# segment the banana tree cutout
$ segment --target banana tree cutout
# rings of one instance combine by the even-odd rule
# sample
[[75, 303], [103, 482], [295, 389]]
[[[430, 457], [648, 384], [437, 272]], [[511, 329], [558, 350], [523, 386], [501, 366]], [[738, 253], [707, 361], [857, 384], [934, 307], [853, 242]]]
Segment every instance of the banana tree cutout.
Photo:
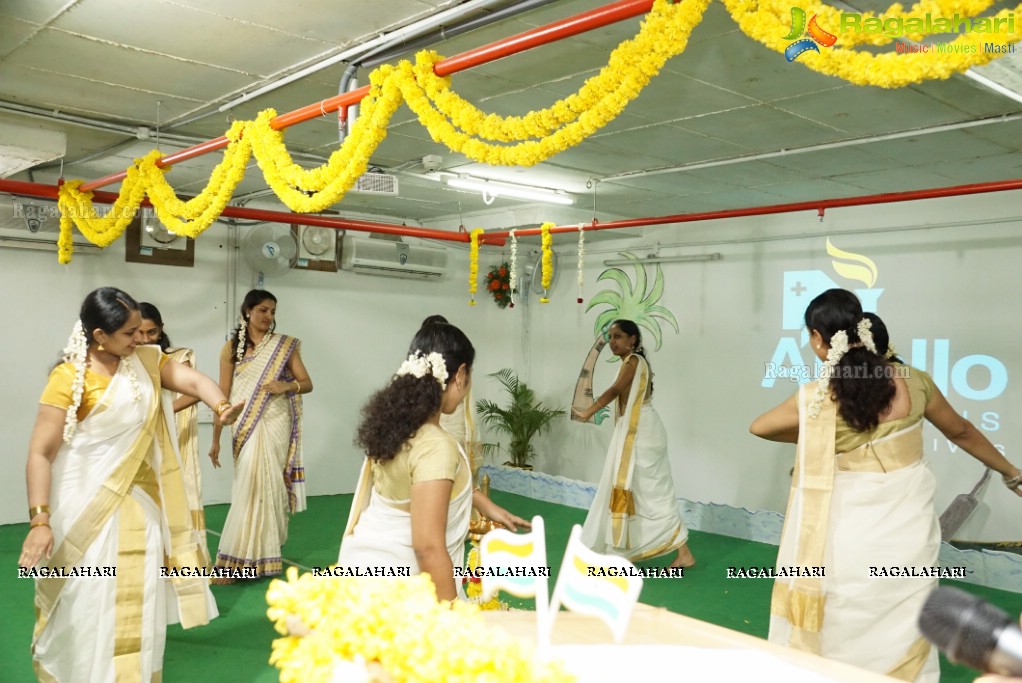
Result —
[[[662, 346], [663, 337], [660, 320], [670, 323], [676, 333], [681, 333], [676, 318], [670, 310], [658, 304], [664, 292], [664, 280], [662, 268], [657, 262], [654, 283], [647, 293], [648, 279], [645, 266], [637, 256], [629, 252], [620, 252], [621, 256], [631, 261], [635, 271], [634, 285], [629, 275], [619, 268], [608, 268], [599, 275], [597, 281], [610, 280], [617, 284], [617, 289], [605, 289], [593, 296], [585, 311], [598, 306], [609, 307], [599, 313], [594, 324], [595, 340], [581, 368], [574, 393], [572, 407], [583, 411], [594, 403], [592, 381], [596, 362], [607, 341], [606, 334], [610, 324], [619, 319], [631, 320], [649, 333], [654, 342], [654, 349], [659, 350]], [[600, 425], [609, 413], [608, 408], [603, 408], [594, 415], [593, 421]], [[618, 359], [614, 357], [607, 362], [613, 362]]]

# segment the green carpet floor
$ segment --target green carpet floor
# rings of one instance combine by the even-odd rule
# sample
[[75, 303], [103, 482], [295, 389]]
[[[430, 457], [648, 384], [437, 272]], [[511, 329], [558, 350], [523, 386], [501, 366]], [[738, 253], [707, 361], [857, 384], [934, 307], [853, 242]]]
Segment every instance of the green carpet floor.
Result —
[[[767, 632], [771, 580], [726, 579], [728, 566], [772, 566], [776, 556], [776, 546], [692, 531], [689, 544], [699, 563], [681, 579], [652, 579], [645, 581], [639, 601], [764, 638]], [[274, 631], [266, 616], [265, 592], [269, 579], [213, 588], [221, 615], [208, 626], [185, 631], [176, 626], [169, 627], [163, 680], [167, 683], [216, 681], [277, 682], [277, 671], [267, 663]], [[285, 568], [289, 561], [308, 567], [326, 566], [335, 561], [352, 496], [348, 495], [311, 497], [308, 510], [292, 519], [288, 544], [284, 548]], [[29, 647], [33, 625], [33, 580], [12, 578], [0, 583], [0, 601], [8, 616], [0, 622], [0, 680], [11, 683], [33, 682]], [[584, 511], [494, 491], [494, 501], [523, 516], [541, 515], [545, 518], [552, 573], [556, 575], [572, 524], [584, 522]], [[0, 526], [0, 565], [8, 567], [8, 577], [15, 576], [15, 567], [28, 524]], [[1022, 594], [964, 585], [967, 590], [981, 596], [1013, 614], [1022, 613]], [[973, 681], [977, 674], [972, 670], [942, 662], [942, 683]], [[206, 507], [207, 524], [210, 529], [221, 529], [227, 510], [226, 504]], [[663, 558], [643, 563], [642, 567], [667, 564]], [[210, 552], [215, 554], [218, 537], [210, 535]], [[513, 606], [529, 606], [530, 601], [510, 599]]]

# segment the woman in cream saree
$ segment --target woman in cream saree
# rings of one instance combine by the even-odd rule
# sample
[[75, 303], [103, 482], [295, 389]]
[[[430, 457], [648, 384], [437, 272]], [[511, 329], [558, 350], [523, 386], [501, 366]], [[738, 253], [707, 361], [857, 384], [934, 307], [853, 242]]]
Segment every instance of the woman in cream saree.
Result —
[[214, 382], [191, 369], [172, 362], [156, 348], [133, 344], [140, 317], [133, 299], [119, 290], [104, 288], [89, 295], [62, 364], [55, 368], [43, 396], [29, 451], [28, 477], [31, 527], [18, 563], [36, 577], [36, 625], [33, 637], [33, 658], [38, 679], [45, 682], [148, 681], [160, 680], [167, 623], [179, 622], [186, 628], [204, 624], [217, 615], [205, 576], [195, 576], [203, 565], [194, 537], [175, 444], [160, 399], [162, 385], [203, 397], [226, 421], [233, 421], [242, 406], [230, 406]]
[[[204, 565], [208, 566], [210, 562], [201, 489], [201, 471], [198, 459], [198, 411], [196, 405], [200, 399], [164, 390], [163, 400], [164, 408], [171, 412], [167, 422], [175, 428], [182, 473], [195, 536]], [[147, 302], [139, 302], [142, 323], [139, 328], [142, 344], [156, 344], [173, 361], [192, 368], [196, 367], [194, 350], [187, 348], [173, 348], [169, 337], [165, 330], [162, 314], [154, 304]]]
[[[221, 351], [221, 387], [235, 401], [246, 400], [245, 410], [233, 429], [232, 442], [235, 469], [230, 508], [224, 526], [215, 563], [217, 567], [253, 572], [255, 576], [272, 576], [282, 573], [281, 548], [287, 540], [289, 515], [306, 509], [305, 483], [301, 449], [302, 393], [311, 392], [312, 384], [300, 356], [298, 338], [273, 333], [276, 305], [273, 295], [262, 290], [252, 290], [246, 296], [242, 309], [244, 323]], [[214, 427], [214, 444], [210, 453], [214, 466], [219, 467], [219, 430]], [[215, 583], [228, 582], [232, 579], [217, 579]]]
[[797, 443], [796, 462], [778, 557], [778, 569], [797, 568], [775, 579], [771, 603], [770, 640], [907, 681], [935, 682], [940, 678], [937, 652], [920, 634], [915, 623], [925, 599], [936, 586], [940, 535], [933, 502], [936, 481], [923, 460], [922, 422], [925, 417], [961, 449], [1004, 475], [1009, 485], [1019, 473], [974, 426], [954, 411], [926, 373], [901, 364], [890, 350], [886, 328], [878, 316], [863, 313], [856, 295], [844, 290], [828, 290], [812, 301], [805, 314], [814, 353], [825, 362], [819, 381], [803, 386], [798, 394], [755, 420], [749, 431], [768, 440]]
[[573, 409], [576, 419], [587, 421], [600, 409], [614, 401], [617, 418], [597, 492], [583, 527], [582, 542], [597, 552], [612, 552], [636, 562], [678, 550], [678, 554], [671, 566], [678, 567], [692, 566], [696, 561], [687, 547], [687, 530], [680, 515], [667, 452], [666, 430], [652, 405], [652, 374], [643, 355], [638, 327], [632, 321], [618, 320], [608, 327], [609, 344], [613, 353], [621, 358], [622, 364], [616, 383], [586, 410]]
[[453, 413], [470, 391], [474, 348], [461, 330], [447, 323], [424, 325], [413, 338], [407, 357], [387, 386], [373, 395], [363, 409], [356, 441], [367, 453], [340, 548], [338, 565], [347, 568], [388, 568], [399, 574], [429, 574], [439, 599], [452, 600], [460, 595], [460, 582], [454, 582], [454, 569], [463, 567], [465, 546], [474, 496], [483, 513], [511, 529], [529, 524], [499, 507], [474, 490], [470, 463], [453, 436], [440, 426], [440, 415]]

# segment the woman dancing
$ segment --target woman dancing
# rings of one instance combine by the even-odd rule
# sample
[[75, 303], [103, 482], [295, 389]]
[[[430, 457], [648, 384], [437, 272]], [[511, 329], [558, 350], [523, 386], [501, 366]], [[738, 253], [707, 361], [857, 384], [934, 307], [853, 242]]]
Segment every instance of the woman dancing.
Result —
[[695, 559], [687, 545], [688, 532], [680, 515], [667, 452], [666, 430], [651, 402], [653, 387], [652, 375], [642, 345], [639, 327], [631, 320], [616, 320], [608, 328], [608, 342], [613, 354], [621, 359], [621, 367], [613, 385], [586, 410], [572, 409], [577, 420], [588, 421], [602, 408], [615, 403], [617, 418], [599, 487], [583, 527], [582, 541], [595, 551], [619, 554], [634, 562], [677, 551], [670, 567], [688, 567], [695, 564]]
[[[213, 380], [164, 356], [157, 347], [138, 345], [141, 318], [136, 301], [119, 289], [104, 286], [86, 296], [60, 365], [53, 370], [42, 396], [29, 446], [27, 473], [30, 527], [18, 564], [36, 578], [36, 621], [32, 649], [38, 680], [83, 683], [160, 679], [168, 623], [180, 622], [184, 628], [205, 624], [218, 614], [204, 576], [179, 576], [201, 565], [178, 460], [161, 399], [162, 388], [201, 397], [221, 422], [229, 424], [241, 413], [242, 403], [231, 405]], [[74, 574], [67, 577], [53, 577], [53, 571]]]
[[774, 579], [769, 640], [905, 680], [937, 681], [940, 673], [937, 652], [919, 633], [915, 623], [926, 597], [936, 587], [937, 577], [876, 577], [876, 567], [938, 567], [939, 525], [933, 506], [935, 479], [923, 460], [922, 426], [924, 417], [966, 453], [1004, 475], [1006, 485], [1019, 495], [1022, 476], [975, 427], [952, 408], [926, 372], [903, 365], [889, 348], [887, 330], [878, 316], [863, 313], [859, 300], [851, 292], [833, 288], [813, 299], [804, 315], [814, 353], [825, 363], [819, 381], [801, 386], [799, 393], [756, 419], [749, 428], [753, 434], [774, 441], [797, 443], [795, 467], [777, 563], [779, 567], [823, 567], [824, 576], [799, 576]]

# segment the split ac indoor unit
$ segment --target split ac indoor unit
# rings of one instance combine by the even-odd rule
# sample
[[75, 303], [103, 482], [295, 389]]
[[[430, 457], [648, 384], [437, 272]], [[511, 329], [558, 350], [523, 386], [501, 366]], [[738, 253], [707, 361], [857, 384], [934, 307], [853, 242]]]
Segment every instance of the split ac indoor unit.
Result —
[[[28, 199], [6, 195], [0, 195], [0, 247], [56, 251], [60, 225], [60, 213], [56, 203], [37, 199]], [[101, 249], [87, 240], [76, 230], [73, 234], [73, 243], [75, 254], [98, 253]]]
[[344, 236], [342, 243], [341, 269], [362, 274], [419, 279], [441, 279], [447, 271], [447, 251], [442, 248], [413, 245], [387, 239]]

